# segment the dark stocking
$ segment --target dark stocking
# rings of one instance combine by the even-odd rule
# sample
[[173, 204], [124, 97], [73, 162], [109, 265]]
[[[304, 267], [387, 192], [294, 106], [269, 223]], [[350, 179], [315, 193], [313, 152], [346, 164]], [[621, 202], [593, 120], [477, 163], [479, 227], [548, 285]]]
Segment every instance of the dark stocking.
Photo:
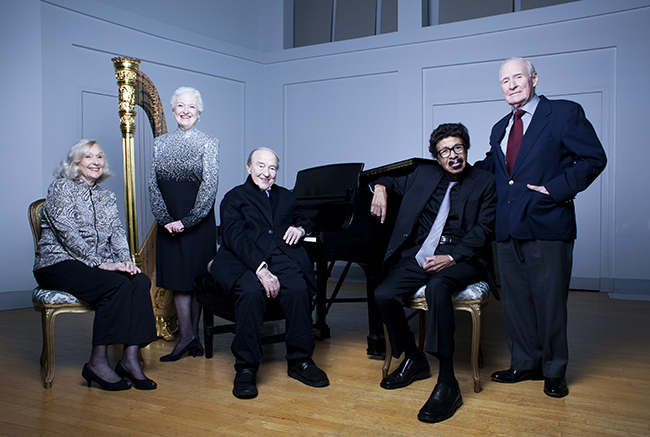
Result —
[[92, 349], [88, 364], [89, 369], [93, 372], [100, 378], [110, 383], [114, 383], [120, 381], [121, 377], [117, 375], [109, 363], [108, 356], [108, 345], [95, 345]]
[[201, 304], [196, 300], [196, 296], [191, 292], [186, 292], [174, 291], [174, 300], [179, 326], [179, 338], [171, 354], [177, 354], [196, 337], [198, 340], [198, 327], [200, 315]]

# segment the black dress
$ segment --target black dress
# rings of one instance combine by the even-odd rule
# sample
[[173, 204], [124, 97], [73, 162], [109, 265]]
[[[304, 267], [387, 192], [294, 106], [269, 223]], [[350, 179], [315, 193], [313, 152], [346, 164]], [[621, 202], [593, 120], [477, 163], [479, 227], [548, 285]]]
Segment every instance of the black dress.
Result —
[[[216, 228], [214, 206], [218, 185], [218, 140], [194, 127], [186, 131], [178, 130], [155, 139], [152, 169], [149, 187], [152, 212], [158, 222], [156, 264], [156, 286], [175, 291], [192, 291], [194, 279], [204, 271], [208, 262], [214, 257], [216, 250]], [[186, 229], [181, 233], [172, 236], [163, 226], [180, 219]]]

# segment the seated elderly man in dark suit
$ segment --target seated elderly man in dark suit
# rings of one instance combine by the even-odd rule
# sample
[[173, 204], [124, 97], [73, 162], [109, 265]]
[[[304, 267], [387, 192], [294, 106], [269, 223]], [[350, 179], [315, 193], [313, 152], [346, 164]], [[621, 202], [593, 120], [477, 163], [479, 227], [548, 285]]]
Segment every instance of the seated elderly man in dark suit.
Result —
[[311, 361], [314, 347], [309, 297], [315, 293], [316, 283], [312, 264], [304, 247], [300, 244], [301, 240], [313, 227], [312, 222], [303, 215], [291, 191], [274, 184], [279, 163], [279, 157], [269, 148], [257, 148], [249, 155], [246, 165], [249, 176], [244, 184], [234, 188], [224, 196], [220, 208], [223, 242], [209, 269], [216, 283], [225, 290], [237, 296], [235, 311], [237, 329], [231, 348], [236, 360], [233, 394], [240, 399], [257, 397], [256, 375], [262, 355], [262, 329], [267, 299], [277, 299], [287, 319], [286, 344], [289, 376], [309, 386], [322, 387], [329, 385], [328, 376]]
[[417, 347], [405, 315], [404, 304], [421, 286], [426, 285], [426, 298], [429, 309], [429, 324], [425, 351], [439, 359], [438, 381], [429, 399], [419, 412], [418, 419], [427, 422], [437, 422], [449, 419], [462, 404], [462, 399], [453, 368], [454, 338], [454, 314], [451, 295], [482, 279], [489, 279], [487, 268], [495, 215], [496, 197], [494, 175], [467, 164], [467, 151], [470, 147], [468, 131], [462, 124], [442, 124], [431, 133], [429, 150], [441, 165], [421, 165], [412, 174], [398, 178], [384, 177], [377, 179], [370, 213], [384, 221], [387, 207], [387, 189], [403, 197], [384, 260], [384, 269], [391, 271], [375, 292], [377, 307], [386, 325], [393, 355], [396, 359], [404, 352], [405, 358], [397, 369], [381, 381], [381, 388], [392, 389], [406, 387], [416, 380], [428, 378], [430, 374], [428, 359]]

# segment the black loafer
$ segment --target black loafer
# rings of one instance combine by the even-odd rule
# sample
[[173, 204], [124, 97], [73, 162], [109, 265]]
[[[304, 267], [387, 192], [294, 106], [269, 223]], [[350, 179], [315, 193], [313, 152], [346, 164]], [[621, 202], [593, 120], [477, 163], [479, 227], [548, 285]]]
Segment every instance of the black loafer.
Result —
[[549, 396], [554, 397], [560, 398], [568, 395], [569, 391], [567, 386], [566, 377], [561, 377], [559, 378], [545, 378], [544, 387], [544, 393]]
[[503, 383], [515, 383], [527, 380], [540, 380], [544, 379], [544, 377], [541, 368], [534, 369], [530, 370], [518, 370], [510, 368], [511, 369], [496, 372], [491, 375], [491, 379], [496, 382]]
[[380, 386], [385, 389], [395, 389], [405, 387], [409, 385], [414, 381], [424, 379], [430, 377], [430, 368], [426, 355], [422, 354], [420, 359], [414, 360], [410, 358], [405, 358], [396, 370], [382, 380]]
[[463, 402], [459, 387], [451, 388], [439, 382], [436, 385], [429, 399], [421, 409], [418, 415], [418, 420], [429, 423], [434, 423], [443, 421], [452, 417], [456, 411], [462, 406]]
[[319, 368], [311, 361], [304, 361], [288, 367], [288, 375], [293, 378], [309, 386], [316, 387], [324, 387], [329, 385], [329, 380], [325, 372]]
[[250, 399], [255, 397], [259, 394], [256, 385], [256, 369], [245, 368], [237, 371], [234, 381], [233, 391], [232, 392], [234, 396], [240, 399]]

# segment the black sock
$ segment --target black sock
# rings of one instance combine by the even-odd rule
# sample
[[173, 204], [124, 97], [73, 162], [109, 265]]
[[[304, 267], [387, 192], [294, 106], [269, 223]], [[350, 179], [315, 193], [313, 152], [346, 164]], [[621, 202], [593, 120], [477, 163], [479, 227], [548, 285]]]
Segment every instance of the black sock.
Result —
[[421, 359], [424, 355], [416, 346], [412, 346], [412, 347], [405, 351], [405, 358], [414, 360], [416, 361]]
[[455, 376], [453, 365], [453, 358], [448, 358], [438, 357], [439, 361], [439, 368], [438, 381], [449, 387], [455, 388], [459, 386]]

